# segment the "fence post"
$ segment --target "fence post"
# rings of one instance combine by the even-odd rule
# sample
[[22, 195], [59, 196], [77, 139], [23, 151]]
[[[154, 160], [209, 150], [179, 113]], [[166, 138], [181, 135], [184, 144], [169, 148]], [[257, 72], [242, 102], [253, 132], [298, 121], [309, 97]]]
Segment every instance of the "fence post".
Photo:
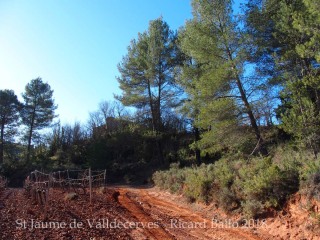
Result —
[[90, 196], [90, 206], [92, 203], [92, 179], [91, 168], [89, 168], [89, 182]]
[[69, 172], [67, 168], [67, 175], [68, 179], [67, 181], [69, 188], [69, 192], [71, 188], [71, 182], [70, 181]]
[[106, 168], [104, 171], [104, 187], [106, 187]]
[[48, 175], [48, 182], [47, 189], [45, 189], [45, 217], [47, 218], [48, 205], [49, 197], [49, 193], [52, 182], [52, 175], [50, 172]]
[[38, 182], [38, 177], [37, 170], [33, 171], [35, 172], [35, 182]]

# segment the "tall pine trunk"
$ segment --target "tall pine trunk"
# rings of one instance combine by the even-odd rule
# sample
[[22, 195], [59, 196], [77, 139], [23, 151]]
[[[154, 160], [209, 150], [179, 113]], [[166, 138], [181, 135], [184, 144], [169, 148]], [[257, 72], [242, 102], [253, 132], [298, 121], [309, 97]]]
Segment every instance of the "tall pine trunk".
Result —
[[233, 57], [232, 56], [231, 51], [227, 44], [225, 44], [226, 46], [226, 50], [228, 54], [229, 59], [232, 63], [232, 68], [236, 82], [241, 98], [246, 110], [246, 114], [248, 115], [250, 122], [252, 128], [255, 134], [256, 138], [258, 142], [257, 147], [254, 151], [255, 153], [255, 150], [259, 151], [263, 156], [268, 155], [268, 152], [264, 144], [264, 140], [261, 134], [261, 132], [258, 126], [257, 121], [254, 115], [246, 94], [240, 77], [235, 66]]
[[28, 164], [30, 161], [31, 150], [31, 146], [33, 131], [35, 116], [35, 108], [33, 111], [32, 120], [31, 118], [31, 123], [28, 136], [27, 154], [27, 158], [26, 159]]
[[159, 121], [156, 117], [160, 115], [156, 112], [161, 109], [159, 109], [154, 106], [154, 104], [151, 91], [150, 81], [148, 81], [148, 92], [149, 102], [151, 114], [153, 131], [156, 135], [156, 143], [158, 154], [158, 161], [160, 164], [160, 165], [164, 164], [163, 150], [161, 140], [161, 138], [159, 138]]
[[268, 152], [264, 145], [264, 140], [261, 134], [261, 132], [257, 124], [256, 118], [255, 117], [252, 111], [252, 109], [248, 101], [247, 97], [245, 93], [241, 82], [239, 76], [236, 77], [237, 84], [241, 97], [246, 109], [246, 112], [249, 118], [252, 129], [253, 128], [256, 138], [258, 142], [257, 149], [264, 156], [268, 154]]
[[1, 124], [1, 129], [0, 144], [0, 164], [2, 164], [4, 159], [4, 121], [2, 121]]
[[[197, 146], [195, 149], [195, 153], [196, 161], [197, 165], [200, 165], [201, 163], [201, 152], [199, 148]], [[198, 142], [200, 139], [200, 133], [199, 128], [195, 127], [194, 128], [194, 134], [195, 142]]]

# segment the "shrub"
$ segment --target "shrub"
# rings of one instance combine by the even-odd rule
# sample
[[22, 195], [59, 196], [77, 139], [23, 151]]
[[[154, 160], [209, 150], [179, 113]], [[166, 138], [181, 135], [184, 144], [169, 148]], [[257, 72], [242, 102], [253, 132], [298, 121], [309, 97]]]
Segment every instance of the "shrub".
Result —
[[173, 165], [171, 166], [173, 167], [166, 171], [158, 171], [154, 173], [152, 179], [156, 186], [160, 187], [161, 189], [168, 190], [173, 193], [181, 193], [184, 185], [185, 179], [185, 171], [184, 169], [180, 169], [178, 165]]
[[263, 205], [260, 201], [252, 199], [253, 200], [247, 200], [243, 202], [242, 201], [242, 206], [243, 212], [245, 216], [248, 219], [256, 218], [257, 216], [263, 212], [264, 205], [263, 207]]
[[155, 184], [156, 185], [161, 189], [166, 190], [166, 185], [168, 184], [166, 184], [168, 180], [167, 172], [162, 171], [158, 171], [154, 173], [152, 179]]
[[252, 201], [258, 201], [266, 207], [277, 207], [281, 205], [286, 199], [289, 195], [297, 191], [299, 186], [299, 180], [298, 171], [293, 171], [293, 169], [282, 169], [278, 166], [269, 158], [262, 158], [256, 159], [256, 158], [251, 160], [248, 164], [242, 167], [239, 171], [240, 180], [239, 178], [237, 184], [243, 191], [244, 196], [242, 200], [244, 203], [249, 200]]
[[239, 207], [239, 202], [236, 195], [235, 189], [233, 185], [236, 177], [235, 171], [237, 163], [237, 161], [231, 161], [227, 159], [221, 159], [215, 163], [213, 171], [214, 175], [214, 183], [212, 191], [215, 193], [213, 198], [216, 203], [226, 211], [231, 211]]
[[205, 203], [208, 203], [212, 201], [212, 189], [214, 176], [213, 171], [213, 165], [211, 164], [207, 165], [203, 164], [200, 167], [190, 168], [185, 171], [186, 175], [184, 193], [190, 201], [194, 201], [197, 200], [201, 201]]
[[320, 160], [314, 160], [311, 153], [303, 152], [298, 152], [291, 149], [278, 148], [273, 157], [255, 157], [247, 160], [239, 159], [235, 160], [223, 158], [213, 164], [203, 165], [198, 167], [186, 168], [181, 169], [178, 165], [172, 165], [169, 170], [155, 173], [153, 177], [155, 184], [164, 189], [168, 189], [172, 192], [178, 192], [183, 194], [191, 201], [201, 201], [206, 203], [215, 202], [222, 208], [228, 211], [232, 211], [240, 208], [247, 217], [256, 217], [260, 214], [267, 208], [278, 208], [282, 206], [290, 195], [298, 191], [301, 183], [304, 188], [310, 196], [320, 198]]
[[302, 163], [299, 169], [300, 180], [303, 182], [303, 181], [307, 181], [320, 171], [320, 159], [309, 159], [306, 161]]
[[182, 193], [192, 202], [198, 200], [203, 202], [208, 203], [212, 200], [212, 195], [213, 173], [213, 165], [204, 165], [204, 164], [199, 167], [187, 168], [179, 168], [179, 165], [171, 164], [171, 168], [166, 171], [158, 171], [153, 174], [153, 180], [155, 184], [162, 189], [169, 190], [174, 193]]
[[214, 172], [215, 179], [214, 179], [216, 184], [221, 188], [230, 188], [233, 183], [234, 179], [234, 170], [232, 166], [232, 162], [230, 162], [224, 159], [217, 161], [214, 166], [213, 172]]
[[229, 191], [231, 190], [227, 188], [223, 188], [219, 190], [216, 200], [219, 206], [220, 207], [224, 210], [230, 212], [240, 207], [240, 203], [233, 191]]
[[318, 200], [320, 200], [320, 169], [319, 171], [313, 174], [310, 174], [307, 179], [303, 182], [302, 188], [302, 192], [306, 194], [307, 195], [309, 199], [314, 198], [315, 198]]
[[[299, 184], [299, 186], [301, 193], [305, 194], [312, 199], [314, 197], [320, 199], [320, 184], [317, 179], [320, 173], [320, 159], [315, 159], [313, 153], [308, 151], [295, 151], [292, 149], [277, 149], [281, 156], [281, 161], [277, 161], [277, 165], [288, 173], [294, 174], [299, 176], [299, 182], [295, 184], [295, 186]], [[292, 187], [295, 183], [288, 183], [287, 187], [293, 191]]]

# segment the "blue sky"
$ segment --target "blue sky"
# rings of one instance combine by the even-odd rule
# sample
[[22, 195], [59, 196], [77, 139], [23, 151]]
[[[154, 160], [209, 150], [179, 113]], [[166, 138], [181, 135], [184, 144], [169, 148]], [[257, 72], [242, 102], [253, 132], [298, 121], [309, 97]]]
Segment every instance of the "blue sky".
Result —
[[58, 105], [57, 112], [61, 121], [71, 123], [75, 121], [85, 122], [88, 117], [89, 111], [94, 111], [101, 100], [112, 100], [114, 93], [120, 94], [117, 82], [115, 78], [118, 74], [117, 65], [125, 54], [131, 39], [136, 38], [138, 33], [147, 30], [149, 21], [162, 16], [172, 29], [176, 29], [184, 24], [185, 20], [191, 18], [191, 9], [189, 0], [70, 0], [0, 0], [0, 89], [13, 89], [20, 98], [26, 84], [32, 79], [39, 77], [50, 84], [54, 92], [55, 101]]
[[95, 110], [100, 102], [104, 100], [113, 100], [113, 93], [120, 93], [115, 77], [119, 75], [117, 65], [126, 53], [130, 40], [137, 37], [138, 32], [144, 32], [148, 27], [149, 21], [161, 16], [174, 31], [184, 24], [186, 20], [191, 18], [191, 8], [189, 0], [0, 0], [0, 89], [13, 89], [20, 99], [25, 86], [31, 79], [41, 77], [44, 82], [48, 82], [54, 91], [55, 101], [58, 105], [58, 113], [62, 123], [72, 123], [76, 121], [86, 122], [88, 113]]

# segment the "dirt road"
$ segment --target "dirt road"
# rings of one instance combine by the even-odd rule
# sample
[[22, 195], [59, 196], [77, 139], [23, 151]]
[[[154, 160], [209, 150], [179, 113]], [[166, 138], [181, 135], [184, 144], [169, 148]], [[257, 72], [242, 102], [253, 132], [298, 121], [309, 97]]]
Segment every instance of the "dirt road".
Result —
[[204, 216], [200, 213], [196, 213], [194, 210], [190, 210], [186, 204], [180, 203], [170, 195], [162, 193], [154, 189], [135, 189], [121, 188], [116, 190], [120, 193], [119, 199], [119, 203], [132, 213], [140, 222], [148, 223], [149, 222], [159, 222], [159, 228], [153, 229], [145, 229], [144, 234], [150, 239], [210, 239], [242, 240], [264, 239], [252, 233], [254, 231], [239, 226], [235, 223], [217, 221]]
[[254, 230], [223, 223], [207, 216], [198, 211], [193, 210], [185, 203], [153, 188], [141, 188], [111, 187], [104, 192], [98, 191], [93, 193], [93, 205], [89, 204], [89, 194], [85, 195], [79, 193], [75, 198], [69, 199], [68, 193], [57, 189], [49, 191], [49, 199], [46, 205], [37, 205], [26, 195], [24, 189], [7, 189], [1, 193], [0, 202], [0, 239], [10, 240], [21, 239], [82, 239], [86, 240], [133, 239], [141, 240], [146, 239], [181, 239], [185, 240], [199, 239], [240, 240], [267, 239], [255, 234]]

